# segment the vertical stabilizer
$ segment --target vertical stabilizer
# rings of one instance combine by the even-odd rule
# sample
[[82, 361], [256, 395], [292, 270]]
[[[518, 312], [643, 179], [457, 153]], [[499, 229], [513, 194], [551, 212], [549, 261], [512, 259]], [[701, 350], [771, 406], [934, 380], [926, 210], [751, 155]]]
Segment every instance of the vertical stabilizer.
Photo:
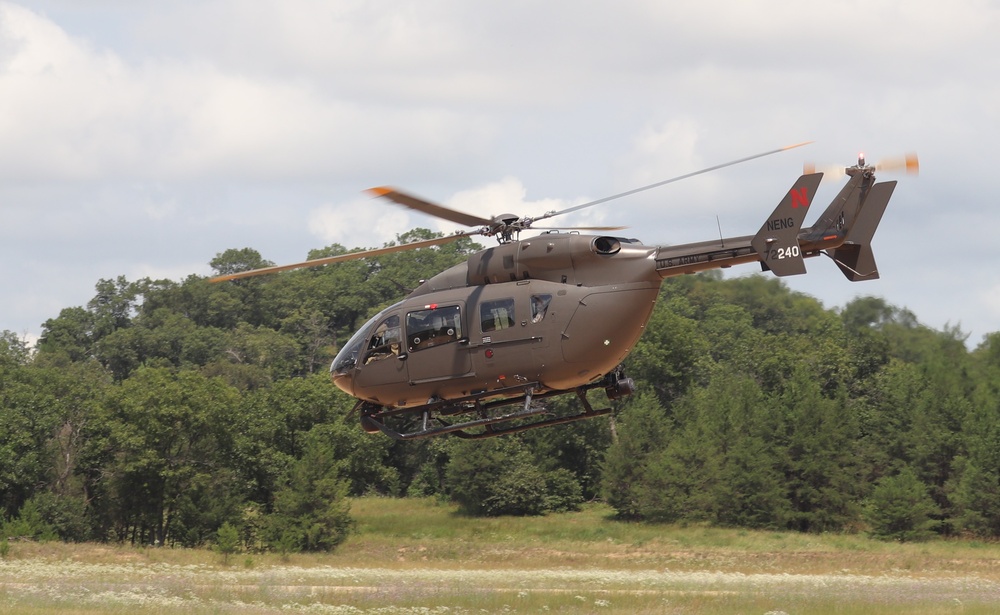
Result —
[[893, 181], [875, 184], [871, 187], [861, 209], [848, 230], [844, 244], [833, 250], [830, 255], [847, 278], [851, 281], [860, 281], [878, 279], [879, 274], [871, 246], [871, 241], [891, 197], [897, 182]]
[[802, 274], [806, 272], [802, 253], [798, 239], [800, 229], [822, 177], [822, 173], [801, 175], [751, 241], [751, 245], [758, 255], [763, 269], [772, 271], [776, 276], [784, 276]]

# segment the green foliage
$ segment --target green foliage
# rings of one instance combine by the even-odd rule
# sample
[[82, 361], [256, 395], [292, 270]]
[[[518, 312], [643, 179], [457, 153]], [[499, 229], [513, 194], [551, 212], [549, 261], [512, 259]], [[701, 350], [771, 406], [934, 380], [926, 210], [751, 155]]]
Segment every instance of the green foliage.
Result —
[[[228, 491], [235, 487], [228, 472], [214, 471], [215, 464], [230, 457], [233, 449], [233, 428], [239, 399], [235, 390], [216, 379], [208, 379], [196, 372], [177, 372], [164, 368], [142, 368], [120, 386], [111, 402], [113, 427], [109, 435], [110, 444], [117, 453], [109, 468], [113, 477], [107, 485], [108, 497], [130, 513], [113, 519], [114, 530], [120, 537], [138, 532], [140, 541], [147, 544], [163, 544], [180, 538], [185, 545], [191, 543], [191, 537], [182, 535], [172, 525], [191, 498], [203, 498], [204, 502], [192, 505], [197, 510], [212, 510], [211, 502], [226, 499]], [[198, 535], [195, 539], [199, 542], [206, 536]]]
[[44, 542], [58, 539], [56, 529], [44, 519], [35, 500], [31, 499], [24, 504], [16, 517], [4, 523], [0, 530], [0, 534], [5, 538], [31, 539]]
[[647, 506], [639, 494], [646, 482], [646, 468], [653, 454], [666, 448], [672, 437], [672, 422], [654, 395], [641, 391], [629, 399], [615, 421], [616, 437], [610, 446], [605, 458], [602, 477], [602, 492], [606, 500], [622, 518], [635, 519], [641, 518]]
[[926, 487], [911, 469], [907, 467], [894, 476], [885, 477], [878, 481], [866, 508], [865, 515], [866, 519], [871, 526], [871, 534], [881, 539], [903, 541], [921, 540], [930, 537], [936, 523], [932, 517], [939, 512], [929, 495]]
[[216, 275], [227, 275], [271, 266], [275, 263], [263, 259], [258, 251], [249, 248], [241, 249], [230, 249], [216, 255], [209, 264], [215, 272]]
[[223, 555], [225, 563], [228, 563], [229, 556], [239, 551], [239, 532], [234, 526], [227, 522], [220, 527], [216, 533], [216, 550]]
[[524, 515], [537, 515], [549, 512], [576, 510], [582, 502], [580, 485], [570, 471], [562, 468], [544, 472], [536, 462], [529, 448], [517, 437], [510, 437], [475, 441], [458, 441], [452, 450], [446, 476], [452, 499], [458, 503], [464, 513], [479, 516]]
[[349, 503], [347, 499], [348, 483], [341, 476], [341, 467], [321, 433], [310, 433], [306, 440], [302, 457], [291, 465], [283, 485], [275, 492], [274, 509], [264, 522], [265, 545], [280, 553], [307, 551], [332, 551], [348, 537], [354, 524], [349, 512]]
[[0, 365], [7, 365], [22, 366], [28, 364], [30, 357], [30, 350], [25, 340], [19, 337], [14, 333], [8, 330], [5, 330], [0, 333]]
[[[875, 297], [859, 297], [836, 312], [764, 275], [726, 280], [718, 273], [667, 279], [645, 333], [624, 365], [641, 392], [616, 404], [614, 416], [473, 443], [446, 438], [402, 443], [364, 433], [347, 417], [355, 401], [330, 385], [326, 367], [360, 323], [434, 274], [461, 262], [475, 247], [468, 238], [435, 248], [221, 284], [194, 275], [182, 281], [99, 279], [92, 300], [46, 321], [36, 350], [10, 332], [0, 333], [0, 514], [14, 530], [69, 540], [116, 540], [138, 544], [197, 545], [220, 541], [221, 528], [236, 528], [243, 545], [285, 552], [334, 549], [351, 530], [345, 495], [432, 495], [457, 501], [465, 513], [535, 515], [577, 508], [582, 501], [603, 498], [623, 518], [818, 532], [870, 529], [877, 535], [906, 540], [934, 533], [1000, 537], [1000, 333], [992, 334], [971, 354], [958, 327], [935, 331], [920, 325], [913, 313]], [[249, 248], [222, 252], [210, 263], [217, 274], [233, 273], [268, 263]], [[348, 251], [334, 244], [308, 254], [314, 258]], [[430, 238], [430, 231], [417, 230], [398, 237], [397, 242]], [[551, 399], [561, 413], [577, 400]]]
[[579, 511], [584, 501], [580, 483], [570, 470], [563, 468], [558, 468], [545, 473], [545, 481], [546, 493], [543, 506], [543, 511], [557, 513]]

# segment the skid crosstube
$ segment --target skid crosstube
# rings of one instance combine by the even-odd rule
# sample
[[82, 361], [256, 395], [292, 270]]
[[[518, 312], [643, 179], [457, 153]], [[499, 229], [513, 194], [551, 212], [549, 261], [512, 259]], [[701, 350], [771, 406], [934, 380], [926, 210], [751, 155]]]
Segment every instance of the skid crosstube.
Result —
[[[586, 398], [586, 393], [589, 389], [606, 387], [603, 381], [572, 390], [550, 391], [535, 395], [534, 390], [538, 383], [529, 383], [455, 400], [437, 401], [418, 407], [378, 411], [367, 414], [362, 410], [362, 421], [367, 429], [376, 428], [393, 439], [404, 441], [420, 439], [448, 434], [465, 439], [481, 439], [525, 431], [536, 428], [568, 423], [608, 414], [612, 408], [594, 409]], [[512, 425], [506, 423], [535, 416], [553, 414], [546, 406], [533, 405], [535, 401], [576, 392], [585, 410], [574, 414], [559, 416], [552, 416], [528, 423]], [[414, 415], [421, 418], [419, 428], [402, 434], [385, 424], [384, 418], [401, 415]], [[478, 417], [450, 424], [443, 416], [457, 416], [463, 414], [474, 414]], [[522, 406], [519, 410], [500, 414], [490, 414], [493, 410], [514, 405]], [[516, 396], [484, 401], [484, 399], [517, 392]], [[482, 428], [482, 431], [469, 432], [465, 430]]]

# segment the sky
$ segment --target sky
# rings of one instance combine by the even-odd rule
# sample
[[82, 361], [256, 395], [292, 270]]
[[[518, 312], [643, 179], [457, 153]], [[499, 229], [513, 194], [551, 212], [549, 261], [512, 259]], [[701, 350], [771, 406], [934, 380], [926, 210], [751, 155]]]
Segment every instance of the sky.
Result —
[[[824, 0], [617, 0], [484, 1], [448, 0], [171, 0], [0, 0], [0, 327], [32, 340], [63, 308], [87, 305], [99, 279], [183, 278], [212, 273], [208, 263], [225, 249], [251, 247], [276, 264], [305, 260], [309, 250], [328, 246], [377, 247], [416, 226], [450, 233], [459, 227], [367, 196], [364, 189], [386, 184], [476, 215], [534, 215], [575, 205], [731, 160], [805, 141], [815, 143], [567, 215], [558, 223], [627, 225], [622, 234], [655, 246], [755, 233], [807, 163], [842, 166], [915, 152], [920, 157], [920, 176], [879, 174], [900, 181], [873, 243], [882, 279], [850, 284], [827, 258], [807, 259], [808, 275], [783, 278], [788, 286], [837, 309], [858, 296], [879, 296], [935, 329], [960, 327], [971, 349], [1000, 327], [1000, 282], [993, 231], [1000, 227], [1000, 155], [1000, 5], [990, 0]], [[823, 183], [816, 199], [832, 200], [843, 179]], [[748, 264], [725, 275], [756, 275], [760, 268]]]

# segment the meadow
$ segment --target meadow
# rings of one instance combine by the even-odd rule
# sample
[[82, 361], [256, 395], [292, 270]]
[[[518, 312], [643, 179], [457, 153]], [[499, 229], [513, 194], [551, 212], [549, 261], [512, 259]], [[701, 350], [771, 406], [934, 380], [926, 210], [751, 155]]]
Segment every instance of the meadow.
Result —
[[441, 614], [464, 613], [711, 613], [783, 614], [816, 613], [1000, 613], [1000, 544], [962, 540], [939, 540], [905, 544], [876, 541], [859, 534], [804, 534], [614, 521], [609, 508], [593, 503], [580, 512], [537, 517], [477, 519], [459, 515], [454, 506], [429, 499], [371, 498], [353, 499], [351, 512], [358, 522], [357, 532], [332, 555], [238, 553], [227, 558], [209, 549], [141, 548], [114, 545], [15, 542], [0, 563], [0, 612], [16, 614], [152, 613], [198, 615], [205, 613]]

